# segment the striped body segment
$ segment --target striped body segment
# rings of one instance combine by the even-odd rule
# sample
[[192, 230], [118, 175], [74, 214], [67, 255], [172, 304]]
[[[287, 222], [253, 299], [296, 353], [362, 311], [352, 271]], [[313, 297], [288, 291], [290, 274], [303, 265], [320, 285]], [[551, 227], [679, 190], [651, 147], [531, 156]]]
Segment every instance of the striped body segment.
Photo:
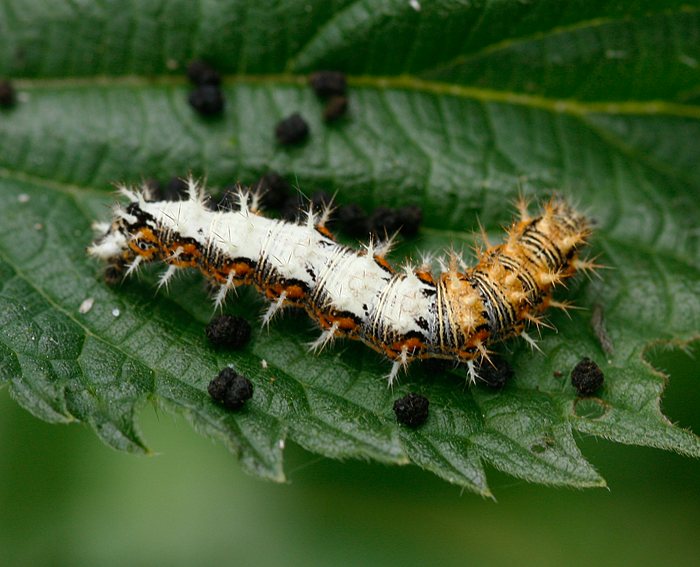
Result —
[[121, 189], [130, 202], [126, 207], [116, 206], [113, 223], [97, 225], [100, 234], [87, 252], [130, 274], [143, 262], [162, 261], [168, 266], [159, 281], [164, 286], [178, 268], [197, 268], [219, 289], [214, 301], [220, 306], [229, 290], [240, 285], [254, 285], [270, 303], [262, 321], [267, 325], [278, 310], [291, 306], [305, 309], [323, 331], [310, 347], [317, 351], [339, 336], [359, 340], [394, 361], [388, 380], [393, 382], [399, 369], [415, 359], [438, 358], [467, 363], [471, 379], [476, 378], [475, 363], [488, 356], [488, 345], [519, 334], [529, 340], [524, 330], [528, 323], [540, 324], [540, 315], [550, 306], [565, 306], [551, 299], [552, 286], [593, 265], [578, 258], [578, 252], [590, 233], [588, 221], [561, 200], [552, 200], [537, 217], [530, 218], [522, 206], [521, 219], [510, 228], [505, 242], [480, 252], [477, 266], [459, 271], [456, 257], [451, 258], [447, 269], [435, 276], [429, 266], [394, 270], [385, 259], [389, 246], [370, 243], [356, 250], [335, 241], [325, 225], [326, 217], [309, 210], [304, 221], [296, 223], [267, 218], [258, 213], [256, 196], [240, 191], [238, 207], [230, 211], [213, 211], [206, 208], [202, 190], [191, 180], [188, 200], [151, 202], [143, 192]]

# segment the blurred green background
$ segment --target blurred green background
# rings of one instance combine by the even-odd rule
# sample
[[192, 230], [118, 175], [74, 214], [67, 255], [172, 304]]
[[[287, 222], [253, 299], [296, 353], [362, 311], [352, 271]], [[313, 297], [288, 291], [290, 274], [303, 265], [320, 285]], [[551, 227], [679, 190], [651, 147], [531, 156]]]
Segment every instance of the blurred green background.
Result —
[[[141, 412], [142, 430], [157, 456], [139, 457], [115, 452], [100, 443], [86, 425], [59, 426], [42, 423], [14, 404], [5, 388], [0, 394], [0, 565], [201, 565], [205, 564], [284, 565], [700, 565], [700, 462], [658, 450], [622, 446], [589, 437], [581, 440], [582, 450], [607, 479], [611, 489], [578, 491], [533, 486], [491, 470], [491, 487], [499, 502], [480, 499], [413, 467], [391, 468], [360, 462], [337, 462], [319, 458], [296, 447], [288, 447], [286, 469], [290, 482], [281, 486], [264, 482], [242, 474], [234, 458], [223, 447], [201, 438], [182, 420], [147, 407]], [[691, 353], [656, 353], [651, 356], [658, 367], [670, 370], [673, 376], [664, 399], [664, 411], [681, 425], [700, 431], [697, 361], [700, 347]]]

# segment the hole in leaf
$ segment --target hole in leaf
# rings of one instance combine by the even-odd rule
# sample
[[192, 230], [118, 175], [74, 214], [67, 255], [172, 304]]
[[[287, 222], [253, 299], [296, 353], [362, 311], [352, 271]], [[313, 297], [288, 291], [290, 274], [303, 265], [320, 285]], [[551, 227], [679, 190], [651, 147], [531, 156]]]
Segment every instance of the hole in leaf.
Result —
[[575, 401], [574, 410], [576, 416], [588, 419], [596, 419], [601, 417], [606, 413], [607, 408], [604, 402], [597, 398], [582, 398]]

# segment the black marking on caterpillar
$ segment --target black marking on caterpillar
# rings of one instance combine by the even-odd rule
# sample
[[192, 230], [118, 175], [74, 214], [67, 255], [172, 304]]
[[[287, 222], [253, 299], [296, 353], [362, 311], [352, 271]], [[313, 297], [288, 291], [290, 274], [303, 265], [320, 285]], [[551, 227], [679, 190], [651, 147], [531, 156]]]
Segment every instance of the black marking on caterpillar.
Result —
[[187, 201], [148, 201], [147, 187], [139, 191], [119, 188], [130, 204], [115, 207], [112, 224], [95, 224], [100, 235], [88, 249], [89, 254], [132, 273], [141, 263], [160, 260], [168, 266], [158, 283], [164, 287], [178, 268], [198, 268], [219, 290], [215, 296], [215, 305], [220, 307], [228, 291], [239, 285], [253, 285], [271, 302], [262, 319], [267, 325], [276, 313], [288, 306], [304, 308], [322, 329], [322, 333], [309, 347], [318, 352], [339, 336], [359, 340], [389, 358], [394, 363], [387, 377], [391, 385], [400, 369], [415, 359], [443, 359], [467, 363], [470, 380], [477, 379], [475, 365], [489, 359], [489, 345], [519, 335], [535, 348], [536, 344], [525, 331], [528, 324], [542, 325], [542, 314], [549, 307], [567, 308], [567, 304], [552, 300], [552, 288], [581, 270], [595, 269], [595, 263], [579, 259], [578, 252], [590, 236], [590, 222], [558, 196], [551, 199], [536, 217], [529, 216], [525, 202], [519, 203], [520, 218], [508, 228], [506, 241], [479, 252], [477, 265], [467, 269], [453, 253], [441, 273], [434, 275], [429, 264], [396, 270], [384, 259], [392, 244], [370, 242], [357, 250], [336, 242], [326, 227], [330, 209], [318, 215], [311, 207], [301, 223], [266, 218], [259, 213], [259, 195], [239, 189], [237, 206], [231, 211], [213, 211], [206, 208], [204, 191], [191, 179]]

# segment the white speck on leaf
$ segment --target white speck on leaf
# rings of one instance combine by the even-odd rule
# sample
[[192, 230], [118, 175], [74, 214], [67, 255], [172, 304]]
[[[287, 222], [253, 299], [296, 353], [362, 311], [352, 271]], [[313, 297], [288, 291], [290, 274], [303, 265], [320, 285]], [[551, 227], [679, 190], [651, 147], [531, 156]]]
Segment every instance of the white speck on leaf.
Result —
[[409, 3], [411, 7], [412, 8], [416, 11], [420, 11], [421, 9], [421, 5], [419, 1], [420, 0], [409, 0]]
[[88, 313], [92, 308], [94, 303], [94, 298], [90, 297], [84, 300], [80, 305], [78, 311], [82, 314]]
[[120, 310], [118, 308], [114, 308], [111, 313], [115, 317], [119, 317], [120, 315]]
[[26, 203], [30, 200], [30, 196], [29, 195], [25, 193], [20, 193], [17, 198], [18, 202], [22, 203]]

